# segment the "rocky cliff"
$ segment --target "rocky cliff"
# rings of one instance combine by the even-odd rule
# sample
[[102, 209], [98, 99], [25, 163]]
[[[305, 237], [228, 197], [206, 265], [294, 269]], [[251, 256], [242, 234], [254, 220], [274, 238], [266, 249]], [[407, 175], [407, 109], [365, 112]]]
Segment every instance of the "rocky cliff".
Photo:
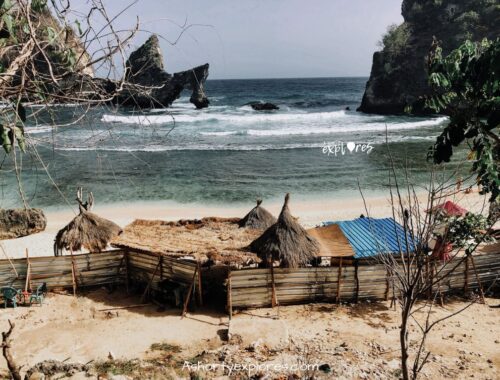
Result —
[[[4, 69], [9, 72], [8, 79], [1, 82], [0, 95], [7, 98], [13, 97], [12, 93], [17, 96], [16, 90], [20, 90], [23, 102], [40, 102], [41, 92], [45, 101], [62, 103], [92, 100], [139, 108], [168, 107], [186, 89], [192, 92], [191, 101], [197, 108], [207, 107], [209, 103], [204, 90], [204, 84], [208, 76], [208, 64], [173, 74], [167, 73], [164, 68], [163, 58], [157, 36], [153, 35], [138, 49], [132, 53], [126, 63], [125, 82], [95, 77], [91, 62], [91, 57], [86, 50], [85, 45], [71, 27], [62, 25], [58, 19], [52, 15], [47, 6], [30, 13], [31, 24], [16, 22], [7, 30], [5, 19], [12, 20], [22, 18], [23, 13], [15, 3], [12, 7], [0, 14], [0, 72], [4, 75]], [[36, 45], [31, 37], [31, 29], [37, 37]], [[24, 57], [22, 64], [17, 63], [17, 59], [20, 55]], [[27, 53], [23, 55], [22, 51], [26, 48]]]
[[427, 81], [426, 58], [434, 36], [442, 42], [443, 51], [444, 55], [457, 47], [466, 39], [479, 40], [485, 37], [490, 38], [500, 37], [500, 4], [498, 0], [403, 0], [402, 7], [403, 24], [389, 28], [388, 32], [382, 39], [383, 50], [374, 53], [371, 72], [362, 101], [358, 111], [369, 113], [386, 114], [402, 114], [406, 105], [413, 104], [421, 97], [429, 93]]

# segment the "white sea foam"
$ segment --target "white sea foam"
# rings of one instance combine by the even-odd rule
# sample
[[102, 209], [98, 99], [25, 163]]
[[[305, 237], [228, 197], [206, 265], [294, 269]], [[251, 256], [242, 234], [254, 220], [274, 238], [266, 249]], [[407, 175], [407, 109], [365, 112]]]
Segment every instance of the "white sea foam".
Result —
[[271, 123], [288, 122], [326, 122], [348, 116], [345, 111], [320, 112], [314, 113], [257, 113], [258, 111], [243, 113], [221, 113], [201, 112], [189, 115], [115, 115], [107, 114], [103, 115], [101, 121], [110, 123], [111, 122], [117, 123], [146, 125], [171, 123], [174, 121], [180, 123], [188, 123], [212, 121], [219, 122], [230, 122], [236, 124]]
[[210, 136], [219, 136], [242, 135], [259, 136], [263, 137], [268, 136], [311, 135], [320, 134], [325, 135], [354, 132], [373, 132], [389, 130], [396, 130], [415, 129], [427, 127], [437, 126], [448, 120], [447, 116], [433, 119], [412, 122], [372, 123], [356, 123], [317, 127], [309, 127], [307, 128], [303, 126], [282, 128], [241, 130], [237, 131], [208, 131], [200, 132], [201, 135]]
[[48, 126], [40, 125], [41, 126], [33, 127], [26, 127], [25, 129], [25, 133], [30, 135], [35, 134], [49, 133], [52, 132], [53, 128], [52, 126]]

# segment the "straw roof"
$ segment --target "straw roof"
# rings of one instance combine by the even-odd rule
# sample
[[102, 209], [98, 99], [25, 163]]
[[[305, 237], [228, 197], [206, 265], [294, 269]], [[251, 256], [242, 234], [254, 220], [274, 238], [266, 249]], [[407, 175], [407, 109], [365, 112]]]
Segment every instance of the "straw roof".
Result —
[[249, 243], [258, 236], [259, 231], [248, 229], [242, 229], [238, 227], [239, 218], [219, 218], [212, 217], [199, 220], [180, 220], [176, 222], [153, 220], [136, 220], [125, 228], [124, 233], [114, 239], [111, 244], [116, 247], [159, 254], [163, 254], [173, 257], [188, 257], [204, 263], [208, 262], [227, 265], [247, 265], [259, 263], [260, 259], [254, 254], [245, 250]]
[[351, 245], [338, 224], [333, 224], [325, 226], [309, 229], [307, 232], [318, 241], [320, 245], [320, 249], [317, 255], [319, 257], [353, 257], [355, 253]]
[[238, 223], [240, 227], [243, 227], [255, 229], [260, 229], [265, 230], [277, 222], [276, 218], [268, 211], [262, 207], [261, 208], [262, 200], [257, 198], [257, 203], [255, 207], [243, 218]]
[[302, 227], [290, 213], [288, 206], [289, 198], [289, 194], [286, 194], [285, 201], [277, 222], [266, 230], [262, 235], [250, 244], [250, 250], [258, 254], [262, 259], [266, 259], [268, 255], [272, 256], [273, 260], [281, 260], [281, 266], [284, 267], [296, 268], [306, 266], [319, 252], [320, 247], [317, 240], [309, 235], [307, 231]]
[[61, 254], [64, 249], [71, 251], [79, 251], [84, 248], [91, 252], [100, 252], [106, 249], [111, 240], [122, 232], [121, 228], [113, 222], [100, 217], [95, 214], [80, 208], [80, 214], [77, 216], [67, 225], [57, 233], [54, 244], [54, 254], [57, 256]]

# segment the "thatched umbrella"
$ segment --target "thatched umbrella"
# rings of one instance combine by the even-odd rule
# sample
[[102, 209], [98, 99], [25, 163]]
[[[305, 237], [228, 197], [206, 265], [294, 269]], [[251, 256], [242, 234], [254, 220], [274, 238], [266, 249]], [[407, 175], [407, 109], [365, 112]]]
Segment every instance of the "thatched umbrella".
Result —
[[59, 256], [65, 249], [72, 252], [79, 251], [84, 248], [91, 252], [100, 252], [105, 250], [111, 240], [122, 232], [121, 228], [113, 222], [98, 216], [90, 211], [93, 205], [93, 197], [91, 192], [87, 202], [83, 203], [81, 199], [81, 189], [79, 189], [77, 199], [79, 206], [80, 213], [67, 225], [57, 233], [54, 244], [54, 252], [55, 256]]
[[316, 239], [310, 236], [307, 232], [296, 220], [290, 213], [288, 208], [289, 194], [286, 194], [284, 205], [276, 223], [270, 227], [258, 238], [250, 244], [250, 250], [256, 253], [262, 258], [267, 260], [271, 257], [274, 260], [281, 260], [281, 266], [293, 268], [303, 267], [311, 261], [319, 251], [320, 247]]
[[276, 218], [268, 211], [262, 207], [261, 208], [262, 200], [257, 198], [257, 205], [244, 217], [239, 221], [238, 225], [241, 227], [245, 227], [253, 229], [266, 229], [276, 223]]

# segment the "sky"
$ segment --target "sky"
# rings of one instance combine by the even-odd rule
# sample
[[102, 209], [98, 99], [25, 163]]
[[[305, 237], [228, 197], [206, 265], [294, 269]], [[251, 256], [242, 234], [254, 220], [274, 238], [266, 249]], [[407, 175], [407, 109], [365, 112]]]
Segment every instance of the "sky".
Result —
[[[401, 0], [196, 0], [138, 0], [130, 8], [116, 19], [117, 25], [124, 28], [133, 28], [138, 15], [142, 31], [137, 34], [130, 48], [136, 48], [147, 39], [148, 33], [153, 32], [162, 36], [161, 45], [167, 71], [172, 73], [208, 62], [210, 66], [210, 79], [319, 77], [354, 76], [369, 76], [373, 52], [378, 49], [377, 43], [390, 24], [401, 23]], [[110, 15], [117, 14], [134, 0], [104, 0]], [[170, 43], [177, 39], [184, 23], [192, 26], [187, 29], [175, 44]]]

